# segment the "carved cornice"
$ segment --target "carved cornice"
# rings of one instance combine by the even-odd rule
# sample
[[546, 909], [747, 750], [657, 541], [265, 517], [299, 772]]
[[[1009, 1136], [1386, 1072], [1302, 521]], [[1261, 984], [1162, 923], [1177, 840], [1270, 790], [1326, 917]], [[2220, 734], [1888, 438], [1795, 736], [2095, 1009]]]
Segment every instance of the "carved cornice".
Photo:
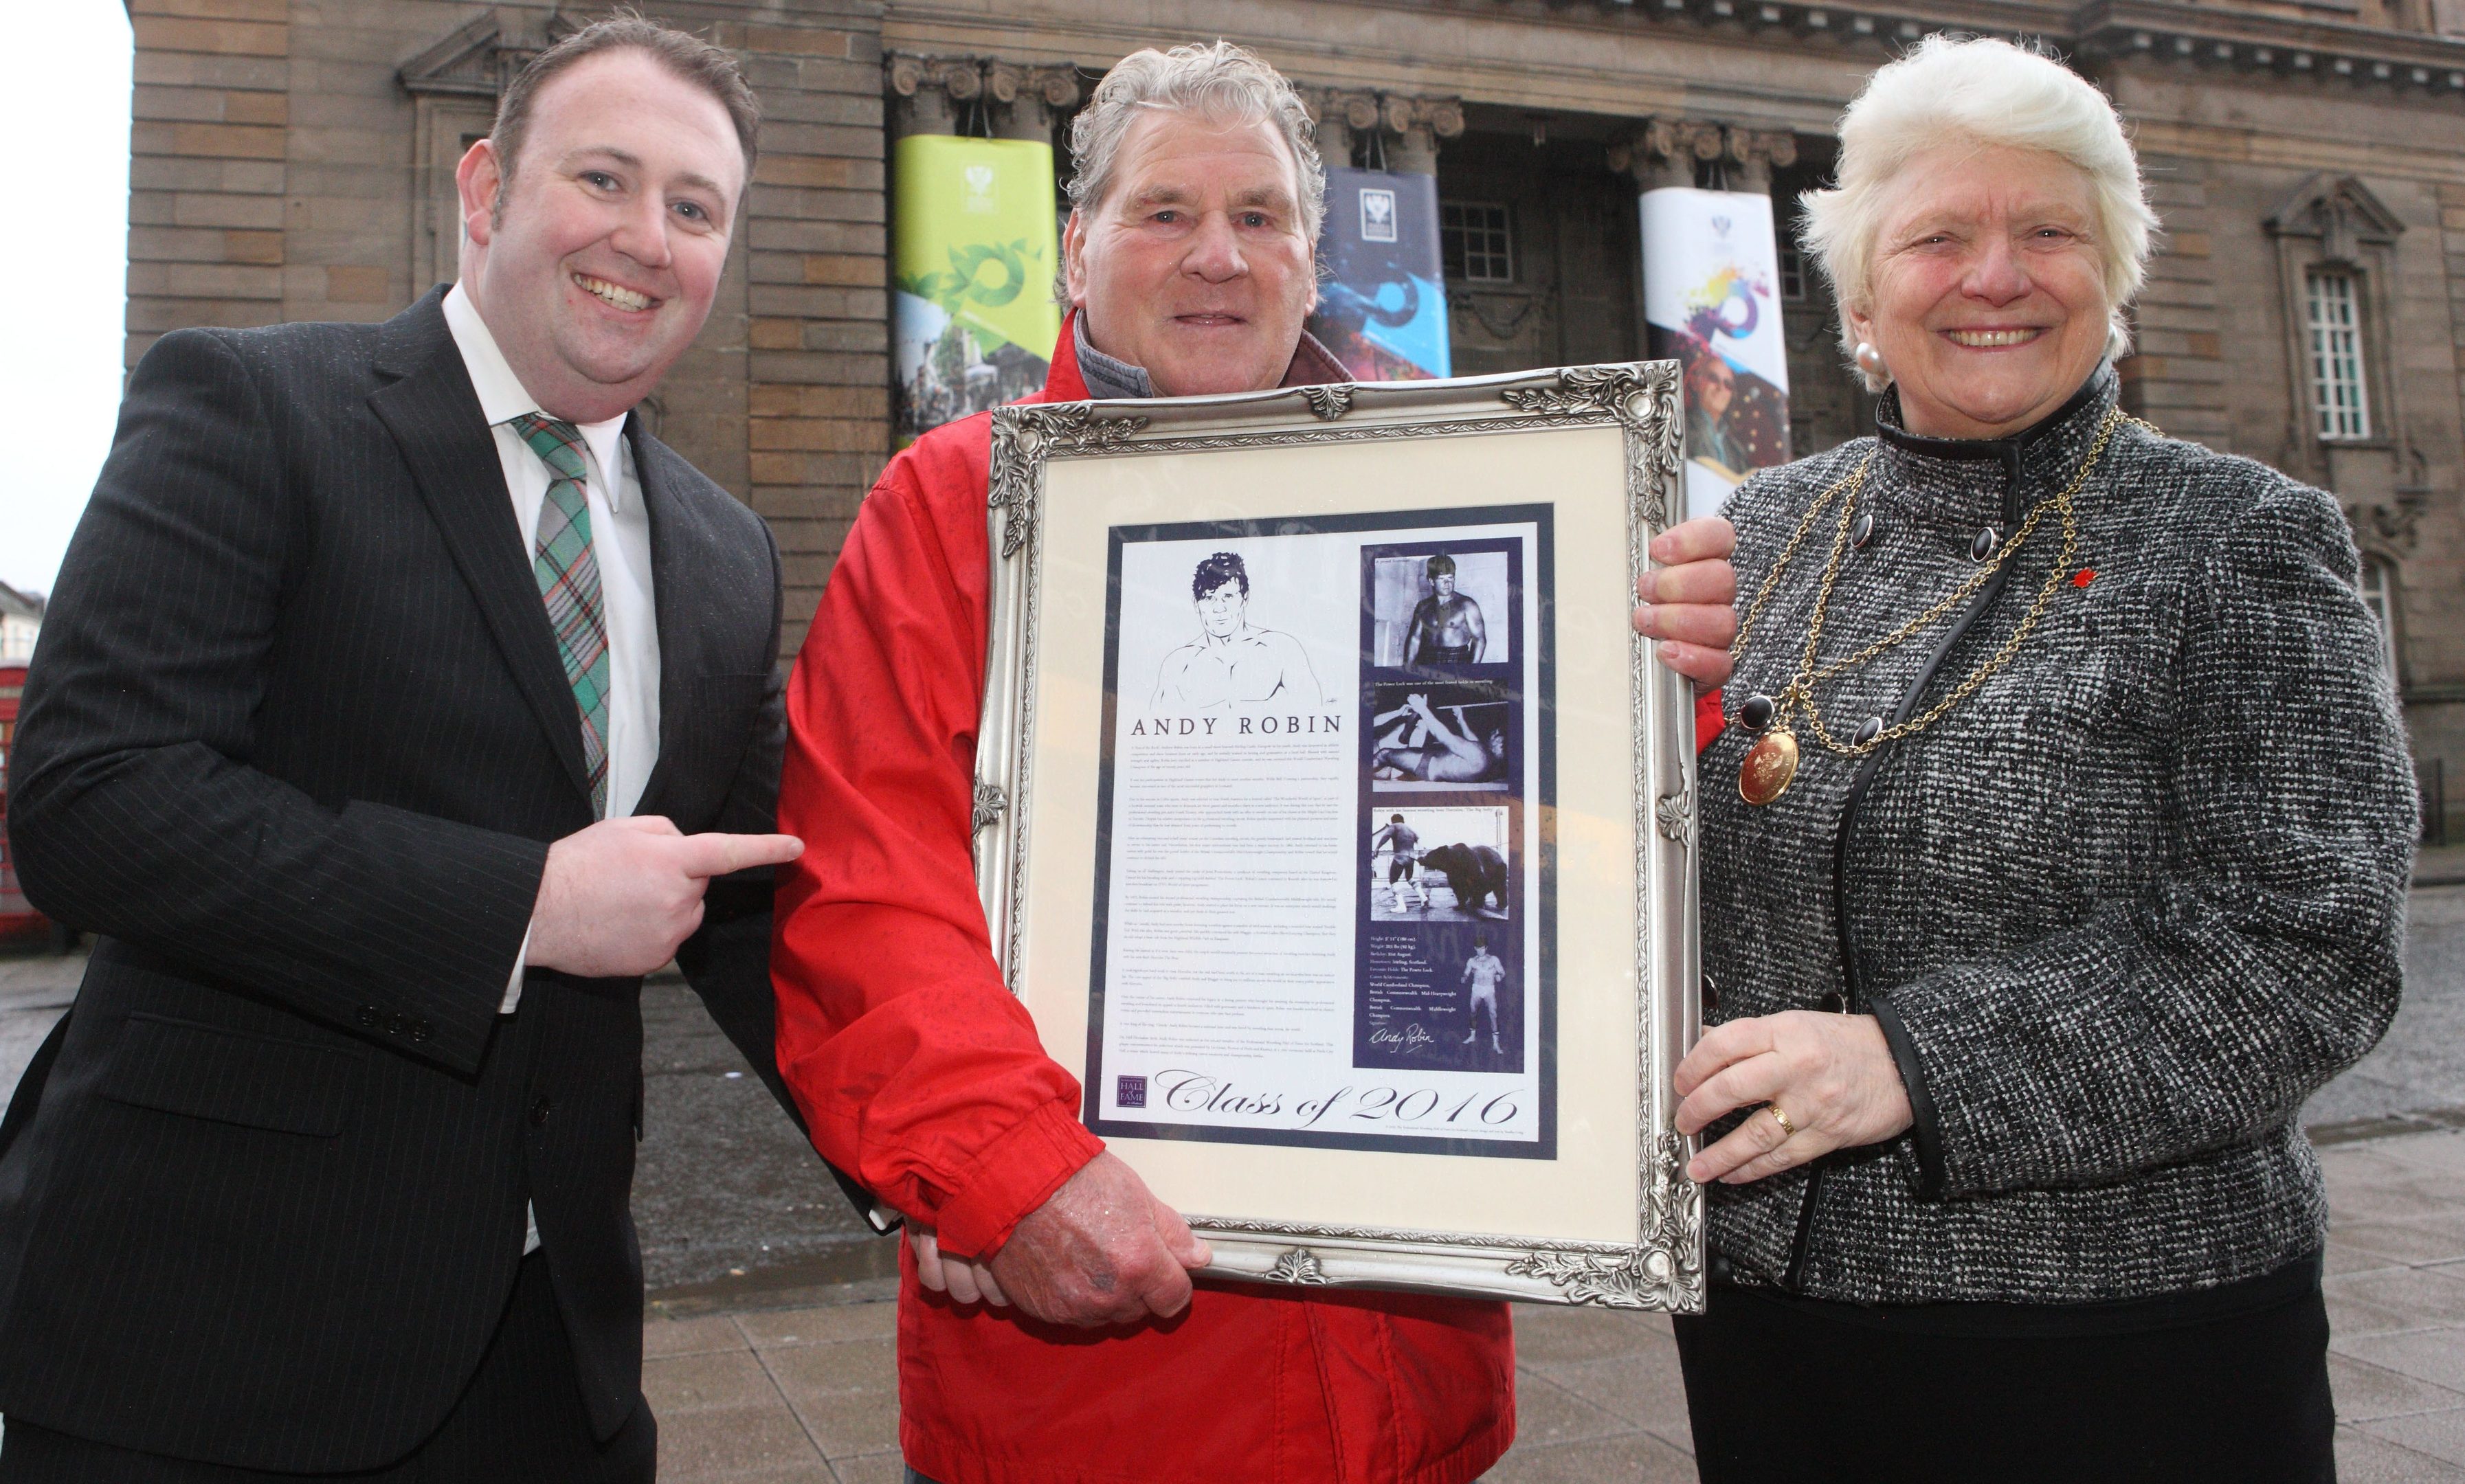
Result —
[[397, 78], [405, 89], [415, 96], [463, 96], [496, 100], [517, 73], [536, 55], [582, 28], [585, 22], [560, 11], [549, 12], [533, 28], [520, 12], [490, 9], [455, 29], [398, 68]]
[[954, 101], [967, 101], [982, 97], [1005, 106], [1026, 100], [1059, 111], [1077, 105], [1082, 93], [1077, 68], [1069, 66], [1035, 67], [994, 58], [930, 56], [893, 53], [885, 55], [883, 65], [886, 84], [891, 94], [909, 99], [923, 90], [939, 91]]
[[1711, 161], [1723, 158], [1740, 165], [1761, 162], [1786, 168], [1799, 157], [1794, 134], [1787, 130], [1759, 130], [1709, 122], [1654, 118], [1630, 138], [1610, 144], [1607, 160], [1612, 172], [1644, 175], [1665, 162]]
[[1453, 139], [1464, 132], [1465, 119], [1461, 100], [1454, 97], [1424, 97], [1304, 86], [1297, 90], [1314, 123], [1333, 118], [1357, 134], [1380, 129], [1398, 136], [1424, 127], [1436, 139]]
[[2322, 171], [2311, 176], [2264, 219], [2264, 226], [2273, 235], [2316, 238], [2321, 243], [2321, 255], [2328, 259], [2354, 261], [2357, 246], [2389, 247], [2406, 229], [2406, 223], [2359, 179]]

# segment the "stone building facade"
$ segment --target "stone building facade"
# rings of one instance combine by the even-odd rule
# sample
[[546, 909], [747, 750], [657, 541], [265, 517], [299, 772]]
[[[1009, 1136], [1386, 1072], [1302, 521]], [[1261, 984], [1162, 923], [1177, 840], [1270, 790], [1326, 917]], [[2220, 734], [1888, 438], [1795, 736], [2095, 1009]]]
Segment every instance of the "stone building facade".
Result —
[[[1781, 209], [1829, 171], [1837, 111], [1894, 48], [1937, 28], [2045, 37], [2108, 88], [2132, 122], [2167, 234], [2138, 313], [2139, 351], [2122, 365], [2129, 406], [2176, 433], [2273, 463], [2339, 495], [2366, 556], [2365, 595], [2385, 619], [2424, 779], [2465, 829], [2465, 0], [1913, 0], [1877, 7], [1791, 0], [1255, 0], [1234, 7], [1166, 0], [1132, 8], [1093, 0], [677, 0], [655, 10], [740, 53], [766, 104], [765, 151], [721, 302], [700, 343], [648, 410], [660, 433], [771, 521], [788, 560], [791, 649], [890, 441], [885, 157], [889, 140], [910, 130], [1055, 139], [1102, 69], [1139, 45], [1224, 34], [1257, 48], [1305, 87], [1327, 156], [1432, 172], [1457, 231], [1483, 233], [1476, 265], [1449, 285], [1455, 365], [1461, 374], [1633, 357], [1642, 342], [1635, 194], [1666, 183], [1773, 191]], [[175, 326], [386, 317], [453, 273], [458, 242], [451, 171], [513, 69], [585, 12], [431, 0], [129, 0], [137, 44], [128, 278], [128, 357]], [[1855, 434], [1872, 407], [1842, 365], [1823, 284], [1784, 253], [1794, 445], [1809, 452]]]

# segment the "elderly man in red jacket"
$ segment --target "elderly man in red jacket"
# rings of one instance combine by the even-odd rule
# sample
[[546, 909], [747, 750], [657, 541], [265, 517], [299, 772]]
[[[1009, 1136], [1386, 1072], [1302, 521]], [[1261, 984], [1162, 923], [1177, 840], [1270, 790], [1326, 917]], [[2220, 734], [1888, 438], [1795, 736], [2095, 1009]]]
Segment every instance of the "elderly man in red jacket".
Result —
[[[936, 429], [893, 461], [868, 498], [821, 603], [788, 690], [791, 733], [778, 827], [815, 842], [780, 889], [776, 947], [780, 1062], [821, 1151], [908, 1217], [899, 1313], [901, 1440], [911, 1477], [951, 1484], [1463, 1484], [1494, 1464], [1513, 1438], [1512, 1339], [1503, 1304], [1439, 1297], [1190, 1283], [1207, 1248], [1078, 1120], [1079, 1084], [1042, 1051], [1034, 1026], [997, 974], [970, 865], [972, 762], [987, 654], [988, 416]], [[1289, 83], [1248, 52], [1222, 43], [1130, 55], [1109, 73], [1074, 126], [1078, 171], [1064, 245], [1070, 310], [1040, 401], [1221, 393], [1348, 379], [1301, 326], [1317, 297], [1313, 255], [1324, 187], [1306, 115]], [[1727, 526], [1715, 520], [1665, 532], [1636, 622], [1669, 663], [1704, 682], [1725, 677], [1732, 621]]]

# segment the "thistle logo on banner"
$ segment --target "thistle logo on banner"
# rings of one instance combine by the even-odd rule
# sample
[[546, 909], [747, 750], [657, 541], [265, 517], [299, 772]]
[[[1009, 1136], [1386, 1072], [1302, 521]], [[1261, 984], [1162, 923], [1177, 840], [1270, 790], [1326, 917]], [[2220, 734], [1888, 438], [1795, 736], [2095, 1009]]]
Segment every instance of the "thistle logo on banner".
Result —
[[1392, 189], [1365, 188], [1359, 193], [1361, 223], [1360, 234], [1363, 241], [1391, 243], [1397, 241], [1397, 206], [1395, 193]]
[[990, 165], [969, 165], [963, 173], [965, 193], [962, 204], [963, 210], [970, 213], [990, 214], [998, 211], [998, 203], [995, 193], [996, 172]]

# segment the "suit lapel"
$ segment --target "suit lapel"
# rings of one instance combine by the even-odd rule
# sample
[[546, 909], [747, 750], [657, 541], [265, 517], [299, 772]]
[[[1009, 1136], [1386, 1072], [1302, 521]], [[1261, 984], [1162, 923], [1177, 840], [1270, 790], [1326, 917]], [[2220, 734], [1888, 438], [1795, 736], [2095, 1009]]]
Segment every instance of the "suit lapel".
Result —
[[688, 679], [708, 671], [707, 636], [702, 625], [689, 620], [698, 580], [707, 582], [707, 572], [698, 572], [695, 552], [705, 544], [692, 504], [676, 486], [668, 450], [642, 432], [638, 416], [628, 420], [625, 431], [648, 516], [654, 602], [660, 660], [659, 752], [634, 812], [641, 815], [666, 814], [673, 771], [690, 714], [686, 694]]
[[[496, 445], [443, 315], [438, 290], [389, 323], [376, 363], [379, 373], [396, 378], [370, 394], [369, 406], [389, 430], [522, 692], [577, 789], [588, 799], [590, 786], [581, 745], [580, 718], [532, 570], [522, 552], [522, 541]], [[662, 600], [662, 640], [667, 626]]]

